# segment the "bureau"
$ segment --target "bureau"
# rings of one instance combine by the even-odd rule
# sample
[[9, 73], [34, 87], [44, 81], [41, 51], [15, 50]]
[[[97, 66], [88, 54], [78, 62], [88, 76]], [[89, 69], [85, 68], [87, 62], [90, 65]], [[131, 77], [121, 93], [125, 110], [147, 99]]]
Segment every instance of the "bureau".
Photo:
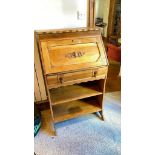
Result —
[[104, 46], [101, 35], [100, 30], [96, 28], [80, 28], [76, 29], [55, 30], [42, 32], [37, 31], [35, 34], [37, 40], [40, 56], [44, 77], [47, 95], [49, 101], [51, 113], [51, 120], [52, 124], [51, 129], [53, 135], [56, 135], [54, 124], [58, 122], [64, 121], [87, 114], [96, 112], [100, 113], [102, 119], [104, 119], [103, 114], [103, 100], [106, 81], [108, 68], [108, 62]]

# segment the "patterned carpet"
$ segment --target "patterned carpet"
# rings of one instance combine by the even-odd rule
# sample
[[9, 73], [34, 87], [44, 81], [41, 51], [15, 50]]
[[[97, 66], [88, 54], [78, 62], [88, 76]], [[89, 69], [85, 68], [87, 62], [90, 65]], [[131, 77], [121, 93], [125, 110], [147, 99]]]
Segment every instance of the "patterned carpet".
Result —
[[50, 130], [47, 125], [50, 121], [50, 111], [48, 110], [42, 112], [42, 119], [43, 123], [41, 129], [37, 135], [34, 140], [34, 150], [37, 155], [120, 155], [121, 153], [121, 109], [120, 92], [114, 92], [112, 93], [106, 93], [105, 100], [104, 113], [105, 121], [102, 121], [98, 116], [94, 114], [90, 114], [85, 116], [69, 120], [64, 122], [58, 123], [56, 125], [57, 137], [52, 137], [48, 134], [50, 134]]

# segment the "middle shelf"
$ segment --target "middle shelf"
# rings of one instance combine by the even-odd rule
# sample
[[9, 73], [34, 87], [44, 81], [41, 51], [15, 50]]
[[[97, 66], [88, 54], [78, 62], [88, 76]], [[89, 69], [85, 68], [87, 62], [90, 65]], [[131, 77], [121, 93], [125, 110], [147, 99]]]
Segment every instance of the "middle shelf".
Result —
[[54, 105], [67, 102], [76, 100], [81, 99], [88, 97], [97, 96], [95, 95], [100, 95], [104, 92], [103, 91], [99, 89], [99, 87], [97, 83], [97, 81], [96, 81], [89, 83], [90, 82], [78, 84], [66, 86], [64, 87], [54, 88], [50, 90], [51, 100], [53, 105]]

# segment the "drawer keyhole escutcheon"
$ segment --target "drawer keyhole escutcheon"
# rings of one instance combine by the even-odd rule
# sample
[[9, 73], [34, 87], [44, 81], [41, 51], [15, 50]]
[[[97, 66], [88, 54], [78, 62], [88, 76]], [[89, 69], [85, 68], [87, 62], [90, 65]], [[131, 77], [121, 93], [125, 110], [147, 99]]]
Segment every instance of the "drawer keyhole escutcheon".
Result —
[[94, 77], [98, 76], [97, 75], [97, 71], [94, 71]]
[[62, 85], [64, 81], [63, 77], [60, 77], [59, 80]]

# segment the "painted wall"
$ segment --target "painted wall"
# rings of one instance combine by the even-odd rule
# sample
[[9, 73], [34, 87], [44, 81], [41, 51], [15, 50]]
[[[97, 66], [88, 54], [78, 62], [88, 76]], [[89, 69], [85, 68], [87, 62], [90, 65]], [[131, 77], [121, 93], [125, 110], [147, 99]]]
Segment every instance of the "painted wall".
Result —
[[96, 17], [104, 18], [103, 17], [103, 4], [104, 0], [96, 0]]
[[[34, 21], [33, 26], [34, 24], [34, 30], [54, 29], [63, 28], [82, 27], [86, 27], [87, 25], [87, 0], [36, 0], [36, 6], [34, 14]], [[43, 101], [47, 99], [43, 77], [41, 66], [39, 58], [39, 55], [37, 47], [36, 40], [34, 42], [34, 56], [35, 60], [34, 61], [35, 65], [34, 76], [34, 97], [36, 102], [39, 101]], [[86, 15], [82, 20], [78, 20], [77, 15], [78, 10]]]
[[[86, 27], [87, 25], [87, 0], [37, 0], [36, 2], [36, 6], [34, 16], [34, 28], [35, 30], [44, 29], [54, 29], [63, 28], [82, 27]], [[79, 11], [85, 13], [86, 17], [82, 20], [78, 20], [77, 16], [77, 12]]]
[[105, 38], [107, 35], [107, 30], [108, 22], [109, 10], [110, 4], [110, 0], [96, 0], [96, 17], [100, 17], [103, 18], [105, 24], [106, 22], [107, 24], [107, 25], [103, 30], [103, 34]]

